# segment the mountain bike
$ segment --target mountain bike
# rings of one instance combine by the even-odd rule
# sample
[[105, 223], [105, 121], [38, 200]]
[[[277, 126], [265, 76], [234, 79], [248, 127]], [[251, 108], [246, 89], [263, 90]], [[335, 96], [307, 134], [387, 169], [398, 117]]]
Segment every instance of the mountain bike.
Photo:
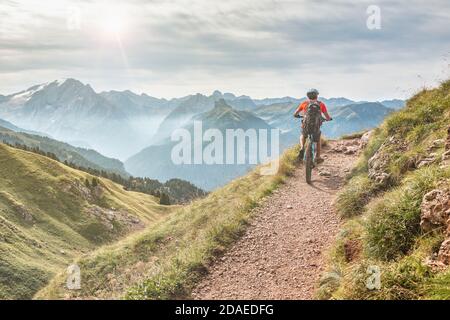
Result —
[[[306, 140], [304, 148], [303, 160], [305, 165], [305, 170], [306, 182], [311, 185], [312, 177], [312, 169], [317, 165], [316, 161], [317, 151], [317, 142], [314, 142], [314, 139], [313, 134], [308, 134], [306, 138]], [[321, 119], [322, 123], [328, 120], [322, 117]], [[301, 119], [305, 118], [304, 117], [300, 115], [296, 117]]]

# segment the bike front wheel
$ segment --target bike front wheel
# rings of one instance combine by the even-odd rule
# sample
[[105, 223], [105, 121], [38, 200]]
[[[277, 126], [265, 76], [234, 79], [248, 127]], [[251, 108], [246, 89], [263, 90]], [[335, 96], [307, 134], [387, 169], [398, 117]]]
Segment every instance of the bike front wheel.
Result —
[[313, 149], [312, 142], [309, 138], [306, 143], [305, 154], [305, 167], [306, 173], [305, 171], [306, 177], [306, 182], [310, 185], [312, 180], [311, 180], [313, 165]]

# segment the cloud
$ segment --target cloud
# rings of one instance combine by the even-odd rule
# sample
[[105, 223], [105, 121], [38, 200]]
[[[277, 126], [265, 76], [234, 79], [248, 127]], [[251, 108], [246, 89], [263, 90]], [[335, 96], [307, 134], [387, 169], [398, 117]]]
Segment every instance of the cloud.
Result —
[[[112, 88], [148, 91], [158, 96], [175, 96], [195, 92], [208, 92], [215, 89], [251, 94], [258, 97], [268, 96], [299, 95], [302, 87], [315, 83], [325, 92], [335, 95], [349, 94], [358, 98], [400, 96], [411, 87], [422, 85], [417, 73], [430, 84], [436, 82], [436, 77], [449, 76], [441, 72], [445, 65], [442, 57], [449, 53], [450, 33], [447, 28], [450, 15], [450, 5], [447, 0], [407, 1], [379, 0], [382, 22], [381, 30], [369, 30], [366, 26], [366, 9], [373, 1], [332, 0], [328, 1], [237, 0], [221, 1], [202, 0], [106, 1], [41, 1], [22, 0], [4, 2], [0, 6], [0, 77], [9, 79], [1, 83], [0, 92], [23, 89], [25, 86], [63, 76], [81, 78], [100, 90]], [[101, 20], [112, 11], [119, 13], [125, 27], [118, 38], [102, 30]], [[69, 8], [78, 8], [81, 29], [72, 30], [67, 27], [68, 14], [75, 12]]]

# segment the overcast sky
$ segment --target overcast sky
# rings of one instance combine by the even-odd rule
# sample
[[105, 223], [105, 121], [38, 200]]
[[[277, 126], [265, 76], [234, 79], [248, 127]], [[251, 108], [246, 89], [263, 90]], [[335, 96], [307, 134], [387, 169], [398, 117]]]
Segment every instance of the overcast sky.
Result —
[[[75, 0], [1, 0], [0, 5], [0, 94], [6, 94], [21, 90], [35, 84], [68, 77], [76, 78], [91, 85], [96, 91], [129, 89], [138, 93], [145, 92], [153, 96], [170, 98], [198, 92], [208, 94], [216, 89], [256, 97], [303, 96], [306, 88], [317, 87], [323, 96], [341, 96], [361, 100], [407, 97], [422, 86], [431, 86], [450, 76], [449, 66], [450, 52], [450, 0], [371, 1], [341, 0], [320, 1], [316, 0], [226, 0], [129, 0], [125, 1]], [[375, 4], [381, 9], [381, 29], [370, 30], [367, 26], [367, 7]]]

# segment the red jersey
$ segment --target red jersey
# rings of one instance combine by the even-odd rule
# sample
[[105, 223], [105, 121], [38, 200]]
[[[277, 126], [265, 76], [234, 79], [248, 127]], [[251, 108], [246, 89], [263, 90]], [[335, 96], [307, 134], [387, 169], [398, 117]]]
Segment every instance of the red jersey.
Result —
[[[295, 113], [304, 112], [306, 112], [306, 110], [310, 102], [316, 101], [318, 100], [307, 100], [299, 104], [299, 105]], [[326, 105], [323, 102], [319, 101], [320, 108], [322, 113], [327, 113], [327, 109]]]

